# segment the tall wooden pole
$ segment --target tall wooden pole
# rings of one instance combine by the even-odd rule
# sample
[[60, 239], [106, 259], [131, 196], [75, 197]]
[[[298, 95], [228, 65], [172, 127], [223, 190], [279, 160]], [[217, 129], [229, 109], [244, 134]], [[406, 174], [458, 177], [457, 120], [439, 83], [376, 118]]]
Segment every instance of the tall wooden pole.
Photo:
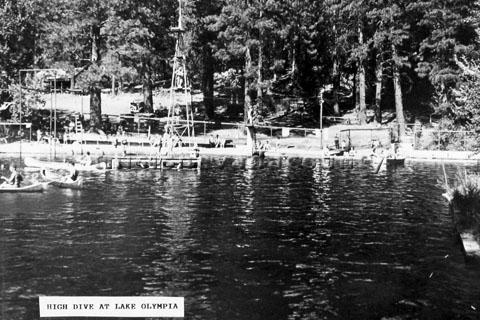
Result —
[[[19, 71], [19, 113], [20, 129], [20, 133], [22, 129], [22, 95], [21, 76], [21, 71]], [[22, 139], [20, 135], [19, 152], [19, 156], [21, 160], [22, 154]]]
[[58, 137], [57, 136], [57, 81], [56, 72], [54, 72], [54, 99], [55, 103], [54, 112], [54, 138]]
[[320, 120], [319, 118], [320, 124], [320, 146], [323, 151], [323, 87], [320, 91]]

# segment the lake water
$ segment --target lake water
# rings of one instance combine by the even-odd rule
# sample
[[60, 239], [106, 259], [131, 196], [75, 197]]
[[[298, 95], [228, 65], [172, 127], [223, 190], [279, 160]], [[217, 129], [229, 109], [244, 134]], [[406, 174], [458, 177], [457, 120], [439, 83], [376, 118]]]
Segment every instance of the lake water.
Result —
[[433, 164], [408, 163], [406, 167], [374, 173], [370, 164], [357, 162], [352, 164], [336, 162], [332, 168], [323, 168], [313, 160], [297, 159], [206, 159], [203, 171], [161, 171], [136, 170], [85, 174], [85, 190], [63, 190], [50, 188], [42, 194], [0, 194], [0, 315], [3, 320], [38, 319], [38, 295], [161, 295], [185, 297], [186, 319], [406, 319], [477, 319], [480, 308], [480, 267], [465, 264], [459, 245], [454, 236], [451, 218], [437, 182], [442, 175], [441, 166]]

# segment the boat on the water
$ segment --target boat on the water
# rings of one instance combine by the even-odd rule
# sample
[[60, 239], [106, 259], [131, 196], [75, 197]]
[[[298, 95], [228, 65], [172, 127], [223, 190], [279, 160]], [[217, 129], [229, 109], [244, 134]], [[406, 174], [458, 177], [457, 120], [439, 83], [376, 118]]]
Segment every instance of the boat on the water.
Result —
[[[24, 159], [25, 167], [30, 167], [50, 169], [57, 170], [69, 170], [71, 165], [67, 162], [44, 161], [28, 157]], [[100, 163], [89, 165], [75, 164], [75, 168], [80, 171], [102, 171], [106, 170], [106, 162], [100, 162]]]
[[21, 187], [16, 187], [8, 185], [0, 185], [0, 193], [25, 193], [42, 192], [44, 191], [48, 183], [38, 183], [30, 185]]
[[75, 181], [65, 181], [48, 179], [48, 184], [49, 184], [58, 188], [67, 189], [81, 189], [83, 186], [83, 179], [81, 178], [79, 178]]

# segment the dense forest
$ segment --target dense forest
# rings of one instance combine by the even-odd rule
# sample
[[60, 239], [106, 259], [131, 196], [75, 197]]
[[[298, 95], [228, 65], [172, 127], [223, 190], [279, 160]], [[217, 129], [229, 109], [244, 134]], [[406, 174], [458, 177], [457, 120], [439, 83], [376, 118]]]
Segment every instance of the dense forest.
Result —
[[[382, 110], [394, 109], [398, 124], [435, 116], [449, 126], [473, 127], [479, 122], [477, 74], [479, 2], [471, 0], [427, 0], [421, 1], [393, 0], [327, 0], [319, 1], [297, 0], [288, 1], [270, 0], [185, 0], [181, 3], [187, 32], [185, 40], [188, 51], [189, 72], [193, 86], [203, 92], [206, 117], [215, 118], [215, 92], [220, 87], [225, 91], [237, 92], [245, 110], [252, 108], [258, 116], [273, 113], [269, 96], [300, 97], [305, 103], [305, 110], [312, 119], [318, 119], [320, 101], [324, 101], [325, 115], [340, 115], [347, 110], [355, 110], [359, 123], [382, 122]], [[152, 88], [167, 82], [171, 74], [171, 59], [174, 49], [174, 40], [169, 29], [177, 24], [179, 1], [172, 0], [0, 0], [0, 85], [4, 90], [1, 99], [10, 99], [19, 80], [19, 70], [23, 68], [58, 68], [81, 71], [74, 85], [89, 93], [93, 123], [99, 126], [101, 122], [101, 89], [130, 84], [143, 84], [144, 104], [152, 111]]]

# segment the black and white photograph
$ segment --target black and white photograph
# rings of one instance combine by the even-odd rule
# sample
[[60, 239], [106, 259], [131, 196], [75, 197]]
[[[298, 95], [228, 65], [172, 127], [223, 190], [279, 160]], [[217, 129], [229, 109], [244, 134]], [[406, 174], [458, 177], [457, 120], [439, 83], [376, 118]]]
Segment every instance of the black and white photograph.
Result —
[[167, 319], [224, 320], [419, 320], [480, 319], [480, 0], [0, 0], [0, 320]]

